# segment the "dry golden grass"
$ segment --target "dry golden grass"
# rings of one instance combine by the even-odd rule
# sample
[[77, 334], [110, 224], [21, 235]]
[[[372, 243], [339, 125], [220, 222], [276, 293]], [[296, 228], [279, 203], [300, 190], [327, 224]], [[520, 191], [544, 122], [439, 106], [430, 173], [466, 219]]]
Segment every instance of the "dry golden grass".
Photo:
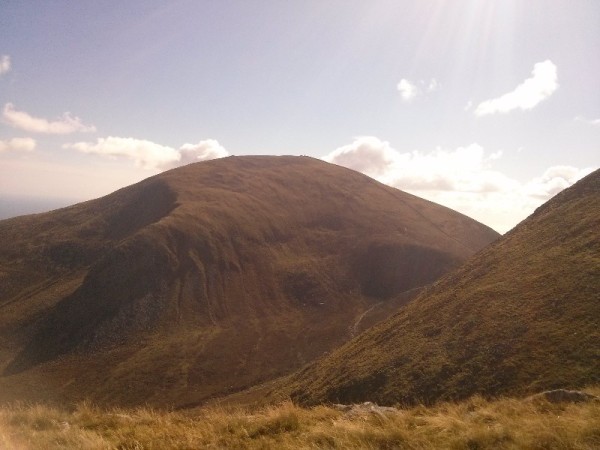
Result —
[[[490, 401], [474, 397], [461, 403], [444, 403], [428, 408], [422, 406], [383, 413], [367, 413], [352, 415], [324, 406], [305, 409], [288, 402], [258, 410], [228, 409], [213, 407], [187, 412], [163, 412], [146, 408], [101, 410], [84, 402], [69, 412], [44, 406], [17, 405], [0, 409], [0, 448], [8, 450], [50, 449], [183, 449], [203, 448], [226, 449], [246, 448], [309, 449], [332, 448], [391, 449], [600, 449], [600, 401], [572, 404], [551, 404], [546, 401], [508, 398]], [[587, 390], [600, 395], [600, 387]]]

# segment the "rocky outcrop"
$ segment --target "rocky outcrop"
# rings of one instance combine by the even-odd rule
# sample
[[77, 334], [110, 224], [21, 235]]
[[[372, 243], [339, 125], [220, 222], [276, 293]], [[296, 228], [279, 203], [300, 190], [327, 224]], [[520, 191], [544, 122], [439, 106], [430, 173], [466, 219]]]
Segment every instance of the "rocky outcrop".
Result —
[[393, 407], [380, 406], [371, 402], [365, 402], [358, 404], [332, 404], [333, 408], [344, 413], [344, 416], [352, 418], [365, 416], [368, 415], [374, 415], [384, 417], [390, 413], [397, 413], [399, 410]]
[[561, 389], [555, 389], [557, 390], [544, 391], [529, 398], [532, 400], [545, 400], [551, 403], [569, 403], [596, 402], [600, 402], [600, 397], [582, 391]]

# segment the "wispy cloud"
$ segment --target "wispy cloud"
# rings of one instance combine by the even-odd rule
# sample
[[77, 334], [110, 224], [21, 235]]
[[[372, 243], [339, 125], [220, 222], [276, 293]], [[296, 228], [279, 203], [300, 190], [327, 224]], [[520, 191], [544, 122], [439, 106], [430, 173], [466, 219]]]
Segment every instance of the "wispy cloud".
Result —
[[2, 55], [0, 58], [0, 76], [10, 71], [11, 67], [11, 61], [10, 56], [6, 55]]
[[426, 93], [427, 92], [432, 92], [437, 90], [440, 86], [439, 82], [434, 78], [432, 78], [427, 85]]
[[27, 152], [35, 150], [36, 145], [36, 141], [31, 138], [13, 138], [8, 140], [0, 140], [0, 153], [4, 152], [17, 151], [23, 151]]
[[180, 156], [176, 150], [170, 147], [160, 145], [150, 141], [131, 138], [111, 137], [104, 138], [98, 138], [96, 142], [79, 142], [71, 144], [65, 144], [64, 147], [74, 149], [83, 153], [96, 154], [104, 157], [113, 158], [125, 158], [133, 160], [137, 166], [150, 169], [162, 166], [178, 160]]
[[362, 172], [382, 182], [452, 208], [491, 226], [501, 232], [505, 232], [533, 212], [536, 207], [557, 193], [591, 172], [591, 168], [582, 169], [566, 166], [551, 167], [540, 176], [524, 183], [511, 178], [493, 168], [494, 162], [502, 158], [502, 152], [487, 153], [478, 143], [452, 149], [438, 148], [430, 152], [416, 151], [402, 153], [392, 148], [389, 143], [372, 136], [357, 137], [352, 143], [337, 149], [325, 156], [324, 160]]
[[3, 121], [11, 126], [28, 132], [54, 134], [69, 134], [77, 132], [96, 132], [96, 127], [92, 125], [87, 125], [83, 124], [80, 118], [72, 116], [69, 112], [64, 113], [62, 117], [54, 121], [50, 121], [44, 118], [33, 117], [26, 112], [16, 110], [12, 103], [6, 103], [3, 110]]
[[481, 102], [474, 111], [475, 115], [481, 116], [498, 113], [506, 113], [516, 109], [527, 110], [534, 108], [539, 103], [553, 94], [558, 87], [557, 66], [549, 60], [535, 64], [532, 72], [532, 76], [519, 85], [512, 91], [499, 97]]
[[436, 79], [432, 78], [428, 83], [423, 80], [419, 80], [418, 82], [414, 83], [404, 78], [403, 77], [397, 85], [397, 88], [400, 93], [403, 100], [409, 101], [416, 97], [425, 93], [430, 93], [438, 89], [440, 85]]
[[584, 117], [580, 116], [577, 116], [573, 119], [577, 122], [579, 122], [595, 126], [600, 126], [600, 119], [588, 119]]
[[136, 166], [147, 169], [164, 170], [195, 162], [228, 156], [228, 152], [215, 140], [210, 139], [202, 141], [196, 144], [185, 144], [178, 149], [162, 145], [146, 140], [132, 138], [112, 137], [98, 138], [96, 142], [82, 142], [67, 144], [63, 147], [74, 149], [81, 152], [112, 158], [124, 158], [133, 160]]

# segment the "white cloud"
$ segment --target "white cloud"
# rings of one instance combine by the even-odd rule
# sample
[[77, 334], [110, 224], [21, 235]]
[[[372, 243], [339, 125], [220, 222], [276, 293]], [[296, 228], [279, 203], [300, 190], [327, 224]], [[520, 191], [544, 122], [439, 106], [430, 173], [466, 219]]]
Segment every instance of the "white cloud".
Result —
[[23, 151], [27, 152], [35, 150], [36, 145], [36, 141], [31, 138], [13, 138], [9, 140], [0, 140], [0, 153], [4, 152], [15, 151]]
[[404, 101], [409, 101], [418, 96], [431, 93], [439, 89], [440, 84], [434, 77], [428, 82], [421, 80], [415, 83], [413, 83], [408, 80], [403, 78], [397, 85], [397, 88], [400, 93]]
[[418, 91], [417, 86], [411, 83], [407, 80], [403, 78], [400, 81], [397, 86], [397, 88], [400, 92], [401, 96], [404, 100], [408, 101], [412, 99], [417, 95]]
[[461, 212], [492, 227], [501, 232], [507, 231], [530, 214], [543, 202], [589, 173], [593, 170], [561, 166], [551, 167], [541, 176], [524, 183], [517, 181], [494, 169], [493, 164], [502, 157], [502, 152], [498, 151], [487, 155], [484, 149], [476, 143], [454, 149], [438, 148], [429, 152], [415, 151], [401, 153], [391, 147], [389, 143], [374, 137], [359, 137], [351, 144], [341, 147], [327, 155], [323, 159], [364, 173], [386, 184], [404, 190]]
[[465, 147], [460, 147], [454, 150], [438, 149], [428, 153], [417, 151], [401, 153], [393, 149], [388, 142], [371, 136], [356, 138], [353, 143], [339, 148], [324, 157], [324, 160], [356, 170], [378, 179], [384, 183], [405, 189], [420, 190], [440, 190], [474, 192], [485, 192], [502, 189], [510, 182], [499, 173], [488, 169], [490, 161], [499, 158], [498, 152], [486, 158], [482, 147], [475, 143]]
[[157, 144], [150, 141], [131, 138], [112, 137], [98, 138], [96, 143], [82, 142], [71, 144], [66, 144], [65, 147], [74, 149], [84, 153], [90, 153], [112, 158], [124, 157], [133, 160], [137, 166], [149, 169], [158, 168], [162, 166], [179, 160], [181, 155], [173, 148]]
[[98, 138], [96, 143], [82, 142], [67, 144], [63, 147], [74, 149], [84, 153], [89, 153], [111, 158], [126, 158], [134, 161], [136, 166], [147, 169], [164, 170], [194, 162], [227, 156], [228, 152], [215, 140], [209, 140], [201, 141], [197, 144], [185, 144], [179, 149], [161, 145], [150, 141], [131, 138], [112, 137]]
[[532, 73], [532, 77], [527, 79], [512, 91], [497, 98], [487, 100], [479, 104], [475, 110], [475, 115], [480, 116], [497, 113], [506, 113], [516, 109], [527, 110], [534, 108], [538, 103], [547, 98], [555, 92], [558, 87], [557, 74], [557, 67], [549, 60], [535, 64]]
[[353, 143], [339, 148], [322, 158], [324, 160], [339, 165], [373, 176], [384, 174], [394, 162], [397, 157], [396, 151], [391, 148], [388, 142], [379, 140], [378, 138], [370, 136], [356, 137]]
[[525, 190], [530, 196], [541, 199], [545, 201], [576, 182], [593, 171], [593, 168], [580, 169], [570, 166], [553, 166], [546, 170], [542, 176], [530, 180], [525, 186]]
[[52, 121], [42, 118], [33, 117], [26, 112], [15, 110], [13, 103], [6, 103], [3, 110], [3, 121], [13, 127], [30, 132], [54, 134], [70, 134], [76, 132], [96, 132], [96, 127], [83, 124], [79, 118], [73, 116], [68, 112], [64, 113], [62, 117], [56, 120]]
[[11, 63], [10, 56], [6, 55], [2, 55], [0, 58], [0, 75], [2, 75], [10, 71], [11, 67]]
[[200, 161], [214, 159], [228, 156], [229, 154], [226, 149], [219, 144], [217, 140], [210, 139], [204, 140], [196, 144], [191, 144], [187, 143], [179, 148], [180, 159], [174, 167]]
[[580, 122], [591, 125], [596, 126], [600, 126], [600, 119], [587, 119], [584, 117], [580, 116], [576, 116], [574, 120], [578, 122]]

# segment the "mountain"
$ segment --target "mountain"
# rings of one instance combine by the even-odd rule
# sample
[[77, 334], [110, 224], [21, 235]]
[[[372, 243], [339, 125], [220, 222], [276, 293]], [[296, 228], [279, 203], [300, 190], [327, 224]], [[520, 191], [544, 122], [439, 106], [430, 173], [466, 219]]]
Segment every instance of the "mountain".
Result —
[[0, 399], [71, 400], [86, 398], [106, 404], [192, 405], [210, 397], [236, 391], [293, 371], [345, 342], [367, 326], [390, 315], [400, 305], [409, 302], [421, 289], [497, 238], [498, 233], [458, 213], [381, 184], [361, 174], [308, 157], [243, 156], [193, 164], [157, 175], [107, 196], [56, 211], [0, 221]]
[[517, 227], [454, 271], [441, 279], [395, 315], [295, 375], [286, 387], [294, 400], [301, 403], [374, 401], [382, 404], [431, 402], [463, 398], [477, 393], [488, 396], [529, 393], [547, 389], [590, 385], [600, 383], [600, 171], [596, 171], [551, 199]]

